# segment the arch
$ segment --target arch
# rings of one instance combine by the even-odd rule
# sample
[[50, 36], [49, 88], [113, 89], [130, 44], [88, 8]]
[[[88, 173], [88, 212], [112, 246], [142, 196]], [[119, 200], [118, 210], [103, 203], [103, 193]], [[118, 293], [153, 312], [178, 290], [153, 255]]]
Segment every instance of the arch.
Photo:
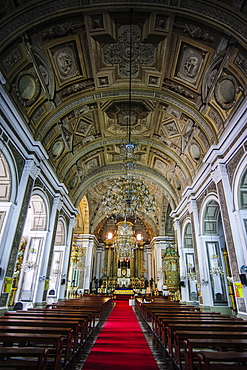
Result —
[[47, 228], [47, 215], [47, 207], [43, 197], [37, 192], [35, 192], [31, 197], [26, 221], [24, 230], [25, 229], [27, 228], [31, 231], [45, 231]]
[[187, 221], [184, 226], [183, 233], [183, 247], [186, 248], [193, 248], [192, 228], [191, 222], [189, 221]]
[[216, 235], [218, 234], [218, 230], [219, 212], [220, 211], [219, 204], [216, 200], [209, 200], [206, 205], [203, 212], [203, 220], [202, 229], [203, 235]]
[[11, 158], [9, 154], [4, 147], [0, 155], [0, 240], [4, 232], [5, 226], [11, 206], [11, 201], [15, 200], [16, 188], [16, 178], [14, 169], [14, 165]]

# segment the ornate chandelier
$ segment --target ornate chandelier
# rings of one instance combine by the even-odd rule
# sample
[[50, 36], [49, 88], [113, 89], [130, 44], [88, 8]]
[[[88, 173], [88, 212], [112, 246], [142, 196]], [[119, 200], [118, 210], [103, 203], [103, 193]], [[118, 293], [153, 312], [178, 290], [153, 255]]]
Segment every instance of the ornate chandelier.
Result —
[[114, 241], [113, 246], [117, 253], [117, 257], [120, 258], [126, 259], [127, 258], [133, 258], [134, 256], [134, 251], [137, 247], [137, 245], [136, 241], [134, 237], [129, 236], [125, 235], [127, 236], [120, 236]]
[[113, 244], [114, 250], [116, 251], [118, 258], [124, 259], [133, 258], [135, 249], [138, 247], [136, 239], [133, 235], [133, 225], [131, 222], [124, 220], [126, 221], [122, 221], [118, 222], [117, 227], [117, 235], [114, 239]]
[[149, 189], [142, 180], [137, 179], [133, 176], [128, 176], [126, 177], [122, 177], [114, 181], [112, 186], [107, 191], [103, 197], [102, 203], [105, 211], [108, 216], [112, 215], [126, 217], [130, 216], [134, 216], [141, 213], [148, 215], [154, 214], [156, 208], [155, 195], [151, 198]]

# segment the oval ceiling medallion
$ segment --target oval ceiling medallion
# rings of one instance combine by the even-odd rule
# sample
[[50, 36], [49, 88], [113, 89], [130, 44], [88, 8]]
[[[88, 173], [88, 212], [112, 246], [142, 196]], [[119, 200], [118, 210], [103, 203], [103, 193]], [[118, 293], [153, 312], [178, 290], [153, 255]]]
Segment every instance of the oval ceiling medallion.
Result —
[[53, 145], [51, 151], [54, 158], [55, 156], [56, 158], [60, 156], [63, 151], [64, 147], [64, 142], [60, 140], [56, 141]]
[[217, 82], [215, 89], [215, 97], [218, 104], [224, 109], [230, 109], [235, 103], [236, 96], [237, 90], [237, 85], [236, 80], [231, 76], [227, 75], [225, 76], [221, 76]]
[[16, 82], [16, 90], [18, 97], [24, 106], [31, 106], [37, 99], [40, 93], [40, 84], [38, 80], [36, 75], [31, 71], [24, 71], [19, 74], [19, 75]]
[[198, 160], [200, 158], [201, 152], [201, 151], [198, 145], [194, 143], [192, 145], [191, 143], [190, 149], [190, 153], [193, 159]]

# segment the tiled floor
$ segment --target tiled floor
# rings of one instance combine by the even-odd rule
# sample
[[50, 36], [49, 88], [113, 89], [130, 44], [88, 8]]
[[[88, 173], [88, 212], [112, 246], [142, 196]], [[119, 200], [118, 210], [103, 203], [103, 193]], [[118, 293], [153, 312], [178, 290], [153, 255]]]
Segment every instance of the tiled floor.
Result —
[[[166, 353], [165, 349], [162, 347], [157, 339], [153, 334], [151, 329], [147, 323], [141, 318], [139, 313], [137, 309], [133, 305], [133, 309], [135, 313], [141, 328], [148, 344], [152, 352], [160, 370], [177, 370], [174, 366], [173, 362]], [[85, 361], [99, 334], [103, 325], [104, 325], [105, 320], [101, 320], [97, 325], [89, 337], [84, 345], [80, 348], [78, 352], [75, 356], [73, 362], [66, 367], [66, 370], [81, 370]]]

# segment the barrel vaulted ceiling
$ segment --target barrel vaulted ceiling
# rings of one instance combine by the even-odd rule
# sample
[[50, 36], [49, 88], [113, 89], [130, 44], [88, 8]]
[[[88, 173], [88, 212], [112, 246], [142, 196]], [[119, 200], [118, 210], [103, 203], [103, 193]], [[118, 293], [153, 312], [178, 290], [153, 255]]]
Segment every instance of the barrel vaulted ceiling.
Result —
[[34, 1], [1, 1], [0, 57], [1, 71], [6, 81], [5, 88], [23, 114], [27, 126], [36, 141], [40, 141], [48, 153], [50, 165], [67, 188], [72, 201], [76, 207], [85, 194], [88, 198], [92, 225], [102, 221], [101, 197], [114, 179], [122, 175], [124, 154], [121, 144], [126, 137], [127, 130], [126, 121], [129, 100], [130, 48], [129, 29], [132, 21], [131, 80], [131, 137], [137, 144], [134, 155], [135, 163], [133, 174], [146, 182], [157, 198], [157, 231], [161, 231], [164, 214], [177, 206], [185, 188], [190, 185], [202, 165], [204, 157], [211, 145], [216, 145], [227, 127], [230, 118], [244, 98], [247, 75], [247, 61], [246, 46], [247, 30], [246, 15], [247, 7], [244, 0], [208, 1], [193, 0], [111, 1], [94, 0]]

